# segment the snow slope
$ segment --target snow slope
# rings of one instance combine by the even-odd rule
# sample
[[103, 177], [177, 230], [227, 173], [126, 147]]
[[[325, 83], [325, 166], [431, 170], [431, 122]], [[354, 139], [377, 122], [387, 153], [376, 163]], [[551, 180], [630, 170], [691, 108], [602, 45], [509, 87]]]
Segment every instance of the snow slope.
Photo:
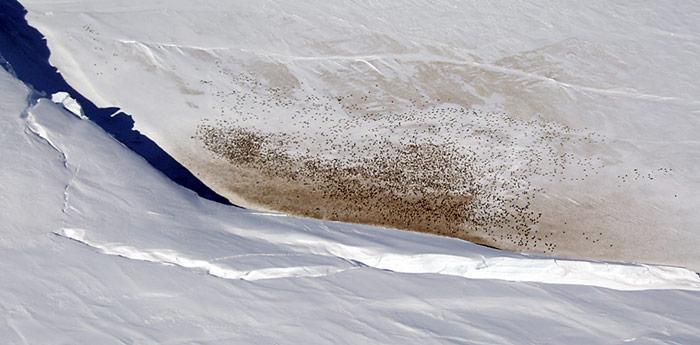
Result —
[[[487, 225], [466, 224], [467, 231], [456, 235], [513, 251], [579, 258], [669, 264], [699, 270], [700, 181], [699, 104], [700, 9], [694, 1], [661, 1], [638, 3], [595, 1], [520, 2], [442, 1], [170, 1], [104, 0], [60, 1], [24, 0], [30, 23], [45, 35], [51, 51], [50, 62], [60, 70], [70, 85], [99, 106], [117, 106], [134, 115], [135, 126], [215, 190], [242, 205], [325, 218], [412, 227], [402, 219], [370, 218], [368, 208], [343, 217], [331, 206], [345, 201], [313, 198], [298, 203], [292, 195], [311, 191], [273, 174], [278, 165], [247, 170], [212, 143], [214, 155], [197, 135], [198, 128], [228, 131], [230, 125], [272, 137], [290, 157], [306, 153], [321, 159], [350, 159], [350, 166], [407, 139], [452, 145], [460, 153], [474, 159], [465, 164], [476, 169], [468, 196], [478, 195], [474, 213], [463, 219], [478, 219]], [[417, 230], [438, 231], [442, 223], [415, 224]], [[373, 208], [391, 207], [381, 201]], [[329, 182], [312, 180], [313, 187]]]
[[89, 121], [69, 111], [77, 106], [61, 97], [39, 98], [9, 74], [0, 70], [0, 150], [1, 154], [0, 239], [0, 337], [5, 344], [54, 344], [77, 343], [108, 344], [220, 344], [245, 343], [298, 344], [450, 344], [544, 344], [694, 343], [699, 341], [700, 279], [694, 272], [677, 268], [556, 260], [507, 253], [443, 237], [249, 211], [208, 201], [177, 185]]

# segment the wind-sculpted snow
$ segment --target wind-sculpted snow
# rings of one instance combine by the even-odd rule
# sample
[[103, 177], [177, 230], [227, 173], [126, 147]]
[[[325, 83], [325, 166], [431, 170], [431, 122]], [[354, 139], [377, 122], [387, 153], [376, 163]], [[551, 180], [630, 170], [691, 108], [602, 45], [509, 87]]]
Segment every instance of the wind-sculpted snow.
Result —
[[[90, 241], [85, 238], [85, 229], [63, 229], [54, 234], [77, 241], [99, 250], [104, 254], [113, 255], [135, 260], [145, 261], [202, 270], [213, 276], [226, 279], [234, 279], [253, 280], [283, 278], [304, 277], [319, 277], [343, 271], [352, 267], [345, 268], [337, 264], [333, 265], [312, 265], [281, 267], [271, 267], [248, 270], [238, 270], [223, 263], [219, 263], [222, 257], [211, 261], [189, 258], [175, 251], [168, 249], [140, 249], [136, 247], [115, 243], [101, 244]], [[306, 261], [309, 260], [295, 255], [295, 259]], [[234, 259], [235, 257], [230, 256], [226, 259]]]
[[46, 37], [52, 63], [71, 86], [99, 106], [117, 106], [133, 116], [135, 129], [152, 139], [210, 187], [240, 205], [326, 219], [368, 223], [458, 237], [509, 250], [582, 259], [634, 261], [700, 268], [699, 244], [700, 204], [697, 102], [700, 48], [692, 42], [700, 35], [696, 3], [557, 2], [544, 5], [534, 1], [488, 3], [464, 1], [307, 2], [177, 1], [146, 3], [135, 0], [55, 2], [26, 0], [28, 22]]
[[74, 240], [94, 248], [105, 254], [132, 259], [201, 270], [219, 278], [251, 280], [325, 276], [360, 267], [368, 267], [402, 273], [450, 275], [472, 279], [490, 279], [523, 282], [537, 282], [551, 284], [569, 284], [595, 286], [621, 290], [672, 289], [700, 291], [700, 279], [696, 273], [682, 268], [640, 265], [631, 265], [537, 258], [485, 256], [472, 257], [438, 254], [399, 254], [346, 245], [339, 243], [297, 241], [284, 243], [291, 247], [300, 247], [298, 253], [287, 256], [302, 261], [315, 255], [333, 258], [348, 265], [311, 265], [240, 270], [235, 268], [236, 255], [226, 257], [228, 264], [221, 263], [221, 258], [209, 260], [189, 258], [171, 249], [143, 249], [118, 243], [99, 243], [86, 239], [86, 231], [82, 229], [62, 229], [54, 234]]
[[494, 344], [551, 343], [579, 344], [636, 342], [647, 343], [698, 343], [699, 277], [686, 269], [654, 266], [558, 260], [508, 253], [445, 237], [238, 209], [205, 200], [176, 184], [89, 121], [75, 116], [47, 98], [27, 105], [28, 89], [0, 70], [0, 152], [5, 164], [0, 171], [3, 192], [0, 203], [0, 308], [3, 314], [0, 337], [7, 344], [57, 344], [61, 343], [138, 344], [194, 343], [203, 344], [258, 343], [289, 344], [420, 344], [473, 343]]

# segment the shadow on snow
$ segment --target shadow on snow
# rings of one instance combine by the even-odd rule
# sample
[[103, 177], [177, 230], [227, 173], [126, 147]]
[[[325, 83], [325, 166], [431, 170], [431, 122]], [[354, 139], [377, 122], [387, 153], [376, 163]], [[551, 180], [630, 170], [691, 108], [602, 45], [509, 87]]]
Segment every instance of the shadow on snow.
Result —
[[133, 128], [134, 122], [131, 116], [113, 107], [101, 109], [70, 86], [56, 68], [49, 63], [50, 52], [44, 37], [39, 31], [29, 25], [25, 18], [27, 10], [15, 0], [2, 0], [0, 4], [0, 65], [37, 91], [49, 96], [55, 92], [64, 91], [79, 102], [88, 118], [130, 149], [140, 155], [150, 164], [173, 181], [195, 192], [201, 197], [225, 204], [232, 205], [229, 201], [209, 188], [189, 171], [150, 139]]

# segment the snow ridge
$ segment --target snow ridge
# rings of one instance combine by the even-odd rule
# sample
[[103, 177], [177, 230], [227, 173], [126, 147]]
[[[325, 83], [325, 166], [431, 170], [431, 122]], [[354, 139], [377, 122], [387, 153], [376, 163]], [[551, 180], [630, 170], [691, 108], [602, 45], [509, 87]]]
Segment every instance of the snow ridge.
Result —
[[383, 252], [367, 248], [320, 241], [299, 240], [295, 249], [304, 254], [323, 255], [338, 258], [349, 265], [345, 267], [322, 265], [265, 268], [252, 270], [239, 270], [204, 259], [192, 258], [170, 249], [143, 249], [117, 243], [100, 243], [86, 239], [86, 231], [82, 229], [65, 228], [54, 233], [94, 248], [105, 254], [138, 260], [203, 270], [213, 276], [226, 279], [251, 280], [308, 277], [321, 277], [357, 268], [367, 267], [400, 273], [415, 274], [439, 274], [474, 279], [487, 279], [550, 284], [585, 285], [626, 291], [639, 290], [674, 289], [700, 291], [700, 278], [695, 272], [682, 268], [663, 266], [641, 265], [520, 257], [469, 257], [440, 254], [403, 254]]
[[27, 113], [26, 127], [28, 131], [45, 142], [62, 156], [63, 164], [65, 168], [68, 168], [68, 158], [66, 154], [58, 146], [53, 143], [49, 137], [47, 132], [42, 126], [38, 124], [31, 112]]
[[123, 257], [129, 259], [172, 265], [204, 271], [213, 276], [226, 279], [238, 279], [252, 281], [266, 279], [326, 276], [349, 269], [326, 265], [264, 268], [253, 270], [238, 270], [219, 264], [205, 260], [192, 258], [170, 249], [150, 249], [144, 250], [132, 246], [115, 243], [99, 243], [85, 239], [85, 230], [66, 228], [53, 233], [59, 236], [71, 239], [96, 249], [104, 254]]

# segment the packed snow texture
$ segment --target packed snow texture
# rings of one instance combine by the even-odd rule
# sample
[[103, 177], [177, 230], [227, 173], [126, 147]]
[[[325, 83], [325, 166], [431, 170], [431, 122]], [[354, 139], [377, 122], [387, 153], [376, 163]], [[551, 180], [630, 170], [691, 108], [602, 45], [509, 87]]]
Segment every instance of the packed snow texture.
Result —
[[365, 226], [296, 218], [279, 214], [244, 210], [204, 200], [166, 178], [91, 122], [71, 113], [72, 104], [39, 99], [9, 74], [0, 70], [0, 139], [3, 164], [0, 174], [3, 190], [0, 200], [0, 309], [3, 315], [0, 332], [4, 344], [53, 344], [76, 343], [107, 344], [192, 344], [268, 343], [273, 344], [490, 344], [695, 343], [699, 341], [700, 279], [694, 272], [678, 268], [559, 260], [511, 254], [448, 238]]
[[[473, 195], [487, 198], [472, 215], [486, 226], [471, 229], [464, 237], [506, 249], [566, 257], [656, 263], [700, 269], [700, 198], [699, 87], [700, 23], [697, 1], [628, 3], [603, 1], [511, 2], [453, 1], [197, 1], [84, 0], [65, 2], [25, 0], [29, 22], [46, 36], [54, 63], [72, 86], [100, 106], [118, 106], [134, 116], [135, 126], [219, 192], [244, 205], [330, 218], [335, 210], [322, 210], [323, 205], [304, 211], [285, 189], [300, 190], [299, 186], [264, 185], [278, 176], [254, 180], [274, 169], [248, 171], [232, 169], [225, 149], [213, 155], [194, 134], [204, 124], [240, 127], [274, 138], [285, 136], [290, 157], [305, 151], [327, 159], [370, 156], [406, 137], [438, 143], [448, 142], [472, 158], [470, 165], [479, 169]], [[102, 246], [89, 229], [82, 240]], [[521, 221], [495, 225], [508, 217], [524, 216]], [[555, 261], [536, 262], [550, 268]]]

